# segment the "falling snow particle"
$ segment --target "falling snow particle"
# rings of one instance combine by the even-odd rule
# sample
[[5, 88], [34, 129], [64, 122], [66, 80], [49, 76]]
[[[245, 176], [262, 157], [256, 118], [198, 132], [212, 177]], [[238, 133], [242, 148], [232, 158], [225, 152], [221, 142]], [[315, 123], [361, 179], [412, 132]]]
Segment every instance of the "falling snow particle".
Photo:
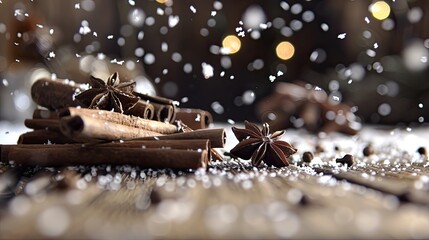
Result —
[[160, 8], [157, 8], [157, 14], [161, 16], [165, 15], [164, 14], [164, 10]]
[[370, 22], [370, 21], [368, 17], [365, 17], [365, 21], [368, 25]]
[[3, 79], [2, 82], [2, 83], [6, 88], [9, 84], [7, 79]]
[[91, 32], [91, 30], [89, 26], [89, 24], [87, 20], [83, 20], [81, 23], [81, 28], [80, 26], [79, 32], [81, 35], [85, 35]]
[[228, 119], [227, 121], [229, 124], [234, 125], [235, 123], [235, 121], [231, 119]]
[[131, 6], [135, 6], [135, 1], [133, 0], [128, 0], [128, 2]]
[[113, 39], [113, 35], [109, 35], [108, 34], [107, 39]]
[[211, 107], [215, 113], [219, 114], [223, 114], [224, 112], [224, 107], [217, 101], [216, 101], [212, 103], [211, 106]]
[[211, 15], [212, 17], [216, 16], [217, 12], [215, 11], [211, 11]]
[[341, 39], [345, 39], [346, 35], [346, 33], [342, 33], [338, 35], [338, 38]]
[[277, 75], [278, 77], [284, 75], [284, 73], [283, 72], [279, 70], [277, 73]]
[[196, 13], [196, 9], [192, 4], [190, 7], [190, 10], [194, 13]]
[[54, 31], [54, 29], [50, 29], [49, 32], [50, 35], [53, 35]]
[[325, 24], [327, 23], [322, 23], [321, 26], [322, 30], [325, 31], [325, 32], [329, 30], [329, 25]]
[[49, 54], [50, 59], [51, 58], [54, 58], [55, 56], [55, 54], [52, 50]]
[[202, 72], [204, 76], [205, 80], [206, 79], [213, 77], [214, 73], [214, 70], [212, 66], [204, 62], [202, 64]]
[[80, 9], [80, 3], [76, 3], [74, 6], [75, 9]]
[[274, 82], [276, 78], [274, 75], [270, 75], [269, 78], [270, 82]]
[[174, 16], [170, 15], [168, 19], [168, 24], [170, 28], [172, 28], [176, 26], [179, 22], [179, 16]]

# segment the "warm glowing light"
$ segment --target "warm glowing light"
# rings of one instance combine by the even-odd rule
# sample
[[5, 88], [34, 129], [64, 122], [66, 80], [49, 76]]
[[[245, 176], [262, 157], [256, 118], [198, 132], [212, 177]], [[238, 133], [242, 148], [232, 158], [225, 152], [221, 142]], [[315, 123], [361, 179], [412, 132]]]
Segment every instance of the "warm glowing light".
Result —
[[159, 3], [164, 4], [168, 2], [170, 0], [155, 0]]
[[390, 14], [390, 12], [391, 10], [389, 5], [384, 1], [377, 1], [369, 6], [369, 11], [372, 13], [373, 17], [379, 20], [383, 20], [387, 18]]
[[293, 57], [295, 50], [295, 48], [292, 43], [291, 43], [287, 41], [283, 41], [278, 44], [276, 48], [276, 53], [279, 58], [283, 60], [287, 60]]
[[225, 51], [225, 53], [229, 54], [233, 54], [239, 51], [241, 47], [241, 42], [239, 38], [233, 35], [229, 35], [225, 37], [222, 42], [222, 46]]

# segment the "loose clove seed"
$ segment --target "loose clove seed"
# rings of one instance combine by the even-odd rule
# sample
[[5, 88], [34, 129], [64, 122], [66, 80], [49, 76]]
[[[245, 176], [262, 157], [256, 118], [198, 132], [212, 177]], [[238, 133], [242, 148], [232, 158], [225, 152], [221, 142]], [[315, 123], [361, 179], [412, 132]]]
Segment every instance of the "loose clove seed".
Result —
[[365, 156], [369, 156], [373, 154], [374, 154], [375, 151], [374, 150], [373, 146], [370, 144], [368, 144], [363, 150], [363, 155]]
[[348, 154], [347, 154], [342, 158], [337, 158], [336, 161], [338, 163], [347, 164], [348, 167], [352, 166], [354, 163], [354, 157], [352, 155]]
[[303, 153], [302, 157], [302, 161], [306, 163], [310, 163], [311, 161], [314, 157], [313, 153], [311, 152], [307, 151]]

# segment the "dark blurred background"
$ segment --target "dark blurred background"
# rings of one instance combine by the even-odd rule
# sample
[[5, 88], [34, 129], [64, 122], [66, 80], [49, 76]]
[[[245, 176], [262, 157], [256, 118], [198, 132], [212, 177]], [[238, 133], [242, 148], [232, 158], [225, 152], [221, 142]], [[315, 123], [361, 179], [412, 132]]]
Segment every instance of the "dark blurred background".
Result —
[[327, 0], [323, 1], [215, 1], [159, 0], [155, 1], [77, 0], [53, 0], [15, 1], [1, 0], [0, 5], [0, 73], [1, 107], [0, 120], [18, 121], [30, 115], [34, 106], [28, 93], [29, 86], [38, 77], [47, 76], [73, 80], [77, 82], [86, 82], [91, 74], [105, 78], [114, 71], [119, 71], [121, 79], [133, 79], [138, 82], [138, 91], [179, 100], [181, 107], [201, 108], [212, 112], [215, 121], [228, 121], [259, 120], [254, 108], [258, 102], [271, 94], [277, 83], [298, 81], [312, 84], [325, 90], [330, 97], [354, 107], [355, 113], [363, 122], [381, 124], [421, 124], [429, 121], [429, 81], [428, 77], [429, 35], [429, 1], [422, 0], [350, 1]]

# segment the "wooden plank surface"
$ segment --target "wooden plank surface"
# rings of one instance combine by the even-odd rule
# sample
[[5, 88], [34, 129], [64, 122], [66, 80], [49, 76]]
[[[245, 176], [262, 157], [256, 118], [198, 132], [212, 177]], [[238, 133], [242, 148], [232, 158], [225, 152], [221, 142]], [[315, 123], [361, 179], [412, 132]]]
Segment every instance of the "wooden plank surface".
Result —
[[[17, 239], [40, 238], [118, 239], [153, 238], [189, 239], [296, 238], [340, 239], [349, 238], [393, 238], [402, 239], [429, 238], [429, 173], [427, 156], [415, 154], [417, 147], [426, 146], [427, 142], [415, 141], [428, 132], [423, 128], [423, 135], [398, 130], [393, 138], [390, 131], [364, 131], [358, 138], [339, 135], [322, 138], [300, 132], [290, 132], [285, 138], [296, 145], [299, 151], [291, 159], [291, 165], [284, 168], [253, 168], [248, 162], [227, 158], [225, 162], [214, 162], [205, 170], [182, 171], [143, 169], [127, 166], [112, 167], [108, 166], [53, 168], [21, 168], [4, 163], [0, 165], [0, 237]], [[326, 151], [317, 154], [310, 165], [299, 164], [303, 151], [312, 150], [321, 143]], [[355, 156], [356, 164], [350, 167], [335, 163], [335, 159], [346, 154]], [[368, 157], [362, 155], [362, 148], [370, 142], [376, 146], [376, 154]], [[369, 135], [377, 133], [376, 140]], [[332, 146], [341, 146], [336, 151]], [[413, 142], [404, 141], [409, 137]]]

